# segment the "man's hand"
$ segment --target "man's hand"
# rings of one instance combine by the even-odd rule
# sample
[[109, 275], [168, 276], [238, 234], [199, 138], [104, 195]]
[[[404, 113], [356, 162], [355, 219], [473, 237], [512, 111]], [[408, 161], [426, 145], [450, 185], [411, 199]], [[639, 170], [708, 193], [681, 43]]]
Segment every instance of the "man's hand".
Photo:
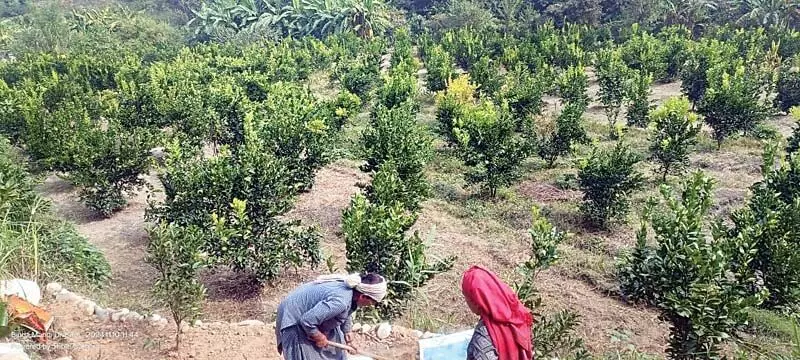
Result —
[[358, 352], [357, 348], [355, 347], [353, 343], [353, 339], [352, 332], [347, 332], [345, 335], [346, 344], [353, 348], [356, 351], [349, 351], [352, 355], [356, 355]]
[[328, 340], [326, 336], [320, 332], [315, 333], [317, 334], [311, 336], [310, 338], [313, 343], [314, 343], [316, 347], [321, 349], [327, 347], [328, 345]]

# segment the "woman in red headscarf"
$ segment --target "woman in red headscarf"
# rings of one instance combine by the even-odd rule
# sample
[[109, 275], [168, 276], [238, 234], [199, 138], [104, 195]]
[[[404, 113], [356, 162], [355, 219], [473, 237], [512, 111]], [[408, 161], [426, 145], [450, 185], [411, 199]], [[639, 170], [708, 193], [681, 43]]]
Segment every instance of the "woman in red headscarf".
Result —
[[467, 360], [533, 360], [532, 330], [533, 318], [529, 310], [524, 306], [511, 288], [490, 271], [478, 266], [474, 266], [464, 273], [462, 284], [462, 291], [469, 308], [480, 317], [473, 336], [468, 347], [468, 353]]

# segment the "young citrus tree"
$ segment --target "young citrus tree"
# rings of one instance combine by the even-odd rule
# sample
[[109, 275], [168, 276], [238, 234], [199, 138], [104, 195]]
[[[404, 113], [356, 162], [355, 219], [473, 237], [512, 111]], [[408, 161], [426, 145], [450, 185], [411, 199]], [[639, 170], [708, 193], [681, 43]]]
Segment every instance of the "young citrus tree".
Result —
[[729, 70], [728, 64], [719, 64], [708, 71], [709, 87], [699, 105], [698, 112], [705, 116], [705, 121], [713, 130], [713, 135], [719, 148], [726, 138], [737, 133], [751, 131], [769, 115], [769, 109], [761, 101], [762, 85], [757, 77], [740, 64]]
[[500, 109], [491, 102], [485, 101], [479, 105], [468, 108], [463, 117], [457, 120], [453, 130], [459, 144], [460, 156], [469, 169], [465, 176], [467, 184], [480, 184], [488, 193], [490, 197], [495, 197], [499, 188], [510, 185], [519, 178], [519, 168], [530, 152], [528, 141], [515, 132], [515, 125], [507, 109]]
[[590, 225], [601, 228], [608, 228], [612, 220], [624, 220], [629, 210], [629, 198], [632, 192], [640, 188], [644, 180], [643, 175], [633, 168], [640, 160], [639, 156], [631, 151], [630, 146], [619, 140], [613, 149], [603, 150], [594, 147], [589, 157], [579, 162], [578, 183], [584, 194], [580, 208], [584, 218]]
[[555, 130], [540, 137], [537, 143], [537, 153], [541, 158], [547, 162], [548, 167], [552, 167], [559, 156], [563, 156], [572, 153], [574, 143], [587, 143], [589, 139], [581, 124], [581, 120], [583, 113], [583, 109], [581, 105], [577, 105], [567, 102], [556, 120], [555, 126]]
[[625, 92], [624, 92], [628, 69], [622, 61], [618, 52], [611, 50], [598, 52], [596, 66], [599, 86], [599, 96], [604, 108], [609, 125], [609, 135], [613, 140], [617, 135], [616, 122], [625, 97]]
[[454, 63], [455, 61], [449, 53], [440, 45], [437, 45], [432, 47], [427, 55], [424, 59], [427, 71], [426, 80], [427, 89], [432, 92], [437, 92], [446, 89], [449, 82], [454, 76], [455, 72]]
[[463, 117], [468, 108], [474, 106], [475, 100], [475, 87], [470, 84], [469, 77], [465, 76], [460, 76], [449, 83], [446, 90], [437, 94], [436, 99], [437, 110], [436, 111], [436, 116], [438, 124], [438, 131], [445, 139], [450, 146], [458, 146], [458, 140], [453, 131], [456, 121]]
[[698, 122], [698, 116], [690, 111], [691, 106], [687, 98], [671, 98], [653, 112], [652, 117], [653, 121], [650, 150], [652, 159], [658, 163], [662, 182], [666, 180], [666, 176], [671, 173], [679, 173], [688, 163], [689, 148], [696, 143], [702, 124]]
[[205, 297], [205, 289], [198, 277], [198, 273], [206, 264], [206, 259], [202, 251], [204, 244], [203, 233], [201, 229], [193, 226], [183, 227], [162, 222], [155, 226], [148, 229], [149, 236], [148, 253], [146, 257], [146, 262], [155, 268], [157, 275], [154, 287], [154, 292], [157, 298], [164, 303], [170, 312], [177, 327], [176, 334], [176, 349], [180, 350], [181, 338], [181, 328], [183, 321], [192, 322], [201, 314], [203, 301]]
[[627, 102], [627, 112], [626, 117], [628, 126], [646, 127], [650, 121], [650, 111], [654, 108], [650, 104], [649, 96], [652, 92], [650, 88], [654, 78], [648, 73], [644, 73], [640, 71], [634, 71], [626, 82], [625, 95]]
[[[716, 235], [709, 240], [705, 217], [712, 204], [713, 181], [698, 171], [684, 185], [678, 198], [666, 184], [661, 187], [662, 202], [660, 208], [654, 199], [650, 200], [645, 209], [635, 250], [621, 259], [618, 271], [622, 292], [631, 300], [645, 302], [659, 308], [662, 318], [671, 323], [668, 353], [672, 359], [719, 359], [721, 344], [731, 338], [738, 327], [746, 323], [746, 311], [762, 302], [768, 291], [757, 287], [755, 278], [747, 268], [753, 259], [754, 241], [750, 236], [727, 237]], [[655, 245], [648, 245], [648, 227], [655, 233]]]
[[584, 110], [588, 107], [590, 99], [587, 94], [588, 82], [588, 76], [585, 72], [584, 67], [580, 64], [568, 67], [556, 80], [556, 84], [557, 92], [563, 103], [571, 103], [582, 106]]

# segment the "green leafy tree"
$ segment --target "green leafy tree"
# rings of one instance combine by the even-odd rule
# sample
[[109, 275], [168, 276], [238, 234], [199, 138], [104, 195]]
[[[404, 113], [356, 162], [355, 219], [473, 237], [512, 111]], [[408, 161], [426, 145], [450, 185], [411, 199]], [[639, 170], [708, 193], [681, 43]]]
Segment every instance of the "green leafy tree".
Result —
[[490, 102], [484, 102], [479, 105], [467, 110], [463, 117], [458, 119], [454, 128], [454, 132], [460, 147], [460, 155], [469, 169], [465, 176], [468, 184], [481, 184], [491, 197], [496, 196], [498, 188], [510, 185], [519, 177], [519, 167], [526, 158], [529, 152], [527, 141], [516, 133], [514, 121], [509, 115], [506, 109], [499, 109]]
[[426, 80], [426, 85], [429, 91], [434, 92], [440, 91], [446, 89], [447, 85], [454, 76], [455, 72], [454, 63], [455, 61], [449, 53], [440, 45], [437, 45], [432, 47], [432, 48], [424, 59], [427, 71]]
[[78, 136], [78, 142], [74, 144], [76, 152], [72, 157], [73, 167], [68, 176], [69, 181], [79, 187], [79, 195], [86, 205], [95, 210], [107, 218], [127, 204], [126, 196], [144, 186], [144, 180], [139, 176], [145, 173], [151, 164], [150, 152], [154, 137], [152, 133], [146, 129], [140, 130], [125, 130], [118, 124], [111, 122], [106, 129], [97, 128], [81, 132]]
[[542, 100], [544, 90], [544, 86], [534, 75], [528, 68], [519, 67], [512, 72], [511, 76], [507, 78], [506, 87], [505, 91], [501, 94], [501, 98], [507, 103], [517, 124], [517, 131], [523, 132], [527, 129], [531, 128], [533, 120], [533, 116], [541, 114], [544, 103]]
[[470, 70], [470, 78], [474, 81], [478, 88], [478, 91], [484, 96], [495, 97], [502, 85], [502, 80], [499, 71], [498, 65], [488, 56], [483, 56], [476, 62]]
[[632, 192], [640, 188], [643, 183], [643, 175], [635, 170], [635, 165], [640, 161], [640, 157], [631, 151], [630, 147], [622, 141], [618, 141], [614, 148], [606, 151], [594, 147], [590, 156], [579, 162], [578, 183], [584, 194], [580, 208], [585, 220], [591, 225], [601, 228], [607, 228], [612, 220], [624, 220], [629, 210], [629, 198]]
[[[391, 281], [389, 285], [389, 295], [386, 302], [380, 305], [379, 310], [382, 316], [395, 317], [402, 314], [404, 303], [413, 295], [413, 291], [422, 286], [436, 274], [452, 269], [454, 258], [450, 258], [429, 262], [426, 253], [426, 246], [416, 230], [411, 236], [405, 234], [416, 221], [417, 215], [408, 212], [399, 201], [392, 204], [373, 204], [360, 194], [355, 194], [349, 207], [342, 212], [342, 227], [345, 239], [348, 271], [376, 272], [381, 274]], [[374, 183], [373, 186], [377, 186], [376, 193], [384, 193], [379, 184]]]
[[616, 51], [602, 51], [598, 54], [596, 67], [599, 86], [599, 96], [604, 108], [609, 124], [609, 134], [612, 139], [616, 138], [617, 131], [616, 126], [616, 122], [625, 97], [625, 84], [628, 70]]
[[691, 112], [689, 100], [683, 97], [669, 99], [652, 113], [653, 123], [650, 150], [652, 159], [658, 163], [662, 181], [666, 181], [666, 176], [671, 173], [680, 173], [688, 163], [689, 148], [696, 143], [698, 135], [701, 129], [701, 125], [698, 121], [698, 116]]
[[647, 32], [640, 29], [637, 23], [632, 26], [632, 35], [620, 48], [621, 54], [621, 58], [629, 68], [645, 73], [649, 73], [656, 79], [661, 80], [667, 78], [667, 56], [669, 50], [666, 45], [659, 39]]
[[408, 75], [403, 73], [394, 73], [394, 74], [384, 77], [383, 85], [378, 89], [377, 97], [380, 104], [390, 109], [400, 105], [410, 100], [416, 95], [416, 87], [417, 83], [416, 74], [412, 75]]
[[709, 87], [707, 75], [710, 69], [726, 59], [730, 59], [734, 57], [734, 50], [729, 45], [721, 43], [716, 40], [703, 40], [705, 41], [694, 43], [687, 48], [688, 52], [685, 64], [680, 73], [681, 81], [681, 90], [689, 99], [696, 106], [706, 93], [706, 89]]
[[540, 137], [537, 146], [537, 153], [543, 160], [547, 161], [548, 167], [552, 167], [559, 156], [563, 156], [571, 153], [575, 143], [587, 143], [589, 139], [581, 124], [581, 120], [583, 113], [582, 105], [577, 105], [567, 102], [556, 120], [554, 131], [547, 133]]
[[364, 56], [348, 62], [336, 70], [334, 74], [337, 78], [344, 89], [359, 96], [363, 101], [366, 97], [378, 82], [380, 71], [379, 62], [366, 56]]
[[796, 154], [791, 154], [777, 166], [773, 165], [776, 146], [768, 144], [767, 146], [774, 146], [772, 150], [766, 149], [764, 153], [764, 180], [753, 185], [750, 189], [753, 195], [748, 201], [745, 207], [734, 212], [731, 216], [733, 227], [726, 230], [729, 238], [745, 237], [754, 239], [754, 258], [748, 265], [759, 277], [770, 294], [763, 305], [771, 308], [782, 308], [788, 311], [794, 311], [800, 298], [800, 257], [796, 251], [800, 243], [795, 230], [800, 222], [797, 214], [800, 209], [800, 189], [795, 182], [800, 174], [800, 158]]
[[785, 64], [781, 69], [777, 83], [777, 96], [775, 99], [775, 106], [782, 111], [786, 111], [795, 106], [800, 106], [800, 56], [797, 56], [792, 62]]
[[[389, 109], [379, 104], [374, 111], [371, 120], [371, 126], [365, 130], [363, 136], [366, 149], [366, 162], [360, 169], [369, 172], [377, 172], [383, 176], [397, 176], [401, 182], [402, 189], [398, 191], [404, 194], [402, 203], [407, 208], [413, 210], [419, 209], [419, 203], [427, 197], [429, 189], [424, 173], [424, 168], [432, 154], [432, 140], [425, 130], [417, 122], [411, 103], [407, 102], [400, 106]], [[367, 187], [367, 193], [372, 194], [377, 190], [372, 187]], [[388, 162], [392, 164], [384, 173], [380, 173]]]
[[585, 110], [588, 106], [590, 99], [587, 93], [588, 83], [588, 75], [586, 74], [583, 66], [579, 64], [578, 65], [569, 67], [560, 75], [556, 81], [557, 92], [563, 103], [571, 103], [582, 106]]
[[182, 227], [170, 224], [161, 223], [147, 230], [150, 238], [146, 260], [157, 272], [154, 291], [158, 299], [164, 303], [170, 312], [173, 320], [177, 326], [176, 335], [176, 349], [180, 350], [181, 336], [181, 323], [186, 320], [192, 322], [201, 314], [202, 306], [205, 296], [205, 289], [198, 277], [198, 272], [207, 264], [202, 249], [204, 241], [202, 231], [196, 227]]
[[762, 87], [756, 76], [747, 72], [744, 66], [739, 65], [730, 71], [721, 66], [713, 68], [709, 71], [710, 85], [697, 111], [705, 117], [705, 121], [713, 130], [713, 134], [719, 149], [723, 140], [730, 136], [739, 132], [746, 132], [754, 130], [757, 125], [767, 118], [769, 113], [767, 107], [763, 104], [761, 99]]
[[[705, 217], [712, 204], [713, 194], [713, 181], [698, 171], [685, 184], [678, 198], [666, 184], [661, 186], [662, 207], [658, 207], [655, 200], [651, 199], [645, 209], [634, 252], [623, 257], [618, 269], [622, 292], [631, 300], [646, 302], [659, 308], [662, 318], [671, 322], [669, 356], [675, 359], [720, 359], [720, 345], [734, 336], [734, 331], [746, 322], [748, 309], [760, 305], [767, 293], [764, 288], [753, 295], [751, 290], [757, 280], [745, 270], [753, 258], [754, 240], [747, 236], [729, 238], [715, 234], [713, 239], [708, 238]], [[648, 226], [655, 232], [655, 246], [648, 245], [647, 236]]]
[[470, 107], [474, 106], [475, 98], [475, 87], [470, 84], [468, 76], [460, 76], [448, 84], [446, 91], [439, 93], [436, 97], [436, 116], [438, 124], [438, 131], [445, 139], [450, 146], [458, 146], [458, 140], [454, 133], [454, 129], [457, 121], [462, 118]]
[[649, 95], [652, 93], [651, 88], [653, 78], [650, 74], [637, 71], [635, 71], [626, 82], [625, 93], [626, 91], [627, 111], [626, 117], [628, 126], [646, 127], [650, 120], [650, 112], [653, 107], [650, 103]]

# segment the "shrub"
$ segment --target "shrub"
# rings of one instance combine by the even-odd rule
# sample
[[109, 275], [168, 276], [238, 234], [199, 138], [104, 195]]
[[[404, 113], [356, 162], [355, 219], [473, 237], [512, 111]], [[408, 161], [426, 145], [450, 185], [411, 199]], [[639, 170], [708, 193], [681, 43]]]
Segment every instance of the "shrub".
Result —
[[200, 316], [205, 295], [205, 288], [197, 277], [198, 272], [205, 266], [205, 258], [201, 250], [204, 241], [202, 232], [199, 228], [191, 226], [184, 228], [176, 225], [162, 223], [147, 230], [150, 236], [146, 261], [157, 270], [157, 276], [154, 286], [154, 292], [157, 298], [165, 304], [177, 326], [176, 335], [176, 349], [180, 350], [182, 321], [192, 322]]
[[446, 89], [448, 84], [453, 77], [455, 72], [455, 69], [453, 64], [455, 60], [452, 57], [441, 45], [433, 46], [425, 59], [425, 65], [427, 70], [426, 81], [426, 85], [429, 91], [434, 92], [440, 91]]
[[259, 281], [271, 281], [279, 276], [285, 268], [301, 266], [306, 259], [314, 268], [320, 263], [319, 242], [320, 237], [315, 228], [302, 228], [299, 221], [284, 222], [273, 218], [263, 220], [259, 223], [249, 217], [246, 201], [234, 198], [229, 208], [220, 213], [212, 213], [210, 223], [212, 228], [210, 243], [205, 248], [214, 259], [230, 266], [235, 270], [246, 270], [252, 272]]
[[667, 78], [667, 56], [669, 50], [663, 42], [652, 35], [645, 31], [640, 31], [638, 24], [633, 24], [633, 34], [621, 47], [621, 58], [629, 68], [645, 73], [651, 74], [655, 79], [662, 80]]
[[572, 103], [567, 103], [556, 120], [555, 131], [546, 134], [539, 139], [537, 146], [537, 153], [543, 160], [547, 161], [548, 167], [552, 167], [558, 156], [566, 155], [572, 152], [572, 147], [574, 143], [587, 143], [588, 139], [587, 135], [581, 124], [581, 118], [583, 114], [583, 109], [580, 105], [576, 105]]
[[588, 82], [588, 75], [586, 75], [583, 65], [569, 66], [558, 78], [556, 82], [557, 92], [563, 103], [571, 103], [577, 105], [582, 106], [584, 110], [588, 107], [590, 99], [587, 94]]
[[777, 96], [775, 99], [775, 106], [782, 111], [786, 111], [795, 106], [800, 105], [800, 65], [800, 56], [798, 56], [796, 60], [784, 65], [781, 69], [777, 84]]
[[665, 71], [665, 76], [662, 80], [668, 81], [675, 79], [680, 76], [681, 70], [686, 60], [686, 55], [691, 38], [691, 32], [686, 27], [680, 26], [671, 26], [661, 30], [659, 36], [665, 44], [666, 48], [666, 59], [667, 65]]
[[580, 188], [584, 194], [580, 208], [585, 220], [594, 227], [607, 228], [611, 220], [623, 220], [629, 211], [629, 195], [643, 185], [643, 176], [633, 168], [640, 161], [640, 157], [632, 152], [629, 146], [622, 141], [618, 141], [613, 149], [604, 151], [594, 147], [588, 159], [584, 159], [579, 162], [578, 180]]
[[627, 73], [628, 69], [619, 57], [618, 53], [614, 51], [603, 51], [598, 54], [596, 67], [599, 86], [599, 96], [604, 108], [609, 124], [609, 134], [612, 139], [616, 137], [616, 123], [625, 95], [624, 91]]
[[499, 73], [499, 69], [497, 64], [487, 56], [483, 56], [474, 64], [470, 71], [470, 79], [472, 79], [476, 85], [481, 95], [494, 98], [499, 91], [502, 85], [502, 81]]
[[362, 101], [358, 96], [343, 89], [334, 100], [328, 103], [329, 110], [333, 113], [331, 124], [331, 129], [336, 131], [340, 130], [348, 120], [356, 116], [360, 111], [362, 107]]
[[[280, 82], [270, 85], [269, 90], [270, 96], [266, 101], [254, 104], [244, 117], [252, 116], [252, 122], [255, 133], [252, 140], [259, 142], [259, 146], [282, 160], [289, 167], [292, 184], [302, 191], [311, 189], [316, 171], [330, 162], [329, 150], [332, 140], [330, 128], [336, 120], [330, 113], [317, 111], [322, 105], [318, 103], [309, 90], [298, 85]], [[238, 147], [232, 147], [234, 151]]]
[[[534, 207], [532, 211], [532, 226], [529, 232], [531, 239], [531, 250], [529, 259], [519, 268], [523, 278], [514, 284], [515, 291], [526, 306], [533, 311], [541, 307], [541, 297], [536, 286], [536, 278], [540, 272], [547, 269], [559, 259], [558, 246], [567, 238], [568, 234], [557, 229], [543, 216], [538, 208]], [[584, 359], [587, 354], [583, 341], [575, 336], [574, 331], [579, 324], [578, 315], [568, 310], [564, 310], [548, 316], [542, 315], [536, 320], [536, 324], [533, 329], [534, 333], [536, 356], [545, 358], [570, 354], [576, 358]]]
[[769, 113], [766, 106], [761, 103], [761, 97], [762, 89], [757, 78], [746, 72], [745, 66], [736, 66], [734, 71], [729, 71], [720, 66], [713, 68], [709, 71], [709, 88], [699, 105], [698, 112], [705, 116], [705, 121], [713, 130], [713, 135], [719, 147], [724, 139], [736, 133], [752, 131], [760, 122], [766, 119]]
[[544, 87], [542, 83], [538, 80], [530, 70], [522, 67], [518, 67], [512, 73], [507, 82], [507, 87], [501, 96], [503, 101], [507, 103], [516, 122], [517, 131], [524, 131], [531, 128], [533, 120], [533, 116], [541, 114], [544, 103], [542, 99]]
[[416, 75], [413, 76], [400, 73], [395, 73], [384, 78], [383, 84], [378, 90], [377, 98], [380, 104], [390, 109], [410, 100], [413, 100], [413, 98], [416, 93], [416, 89], [417, 82]]
[[800, 210], [800, 189], [796, 181], [800, 175], [800, 157], [792, 153], [778, 167], [774, 167], [774, 151], [766, 149], [764, 159], [764, 179], [750, 187], [752, 194], [745, 207], [734, 212], [731, 217], [734, 226], [726, 231], [729, 238], [744, 237], [751, 238], [754, 242], [754, 258], [749, 264], [750, 269], [758, 274], [769, 294], [764, 304], [771, 308], [784, 308], [792, 312], [800, 300], [800, 255], [796, 252], [800, 242], [795, 235], [795, 230], [800, 223], [797, 215]]
[[[373, 204], [360, 194], [355, 194], [349, 207], [343, 211], [342, 226], [345, 239], [348, 271], [378, 272], [390, 280], [388, 300], [379, 307], [382, 316], [395, 317], [401, 314], [403, 304], [411, 297], [413, 290], [424, 285], [434, 275], [448, 270], [452, 267], [454, 258], [449, 258], [429, 263], [425, 253], [426, 246], [416, 231], [408, 237], [405, 232], [416, 222], [416, 215], [408, 213], [400, 203], [388, 204]], [[383, 192], [380, 188], [376, 192]]]
[[436, 116], [438, 124], [438, 132], [444, 136], [449, 145], [454, 146], [458, 145], [458, 140], [455, 136], [453, 130], [456, 120], [463, 117], [467, 108], [474, 104], [475, 88], [470, 84], [468, 76], [460, 76], [451, 82], [445, 91], [436, 95], [436, 103], [437, 107]]
[[666, 181], [666, 176], [671, 173], [680, 173], [688, 163], [689, 148], [695, 144], [701, 128], [697, 115], [690, 111], [690, 104], [687, 98], [670, 98], [661, 106], [653, 112], [653, 131], [650, 148], [651, 158], [658, 163], [662, 181]]
[[113, 123], [108, 123], [108, 128], [104, 130], [99, 128], [89, 129], [78, 134], [78, 142], [74, 145], [77, 152], [73, 156], [73, 168], [67, 177], [71, 183], [79, 187], [79, 195], [82, 201], [88, 206], [107, 218], [127, 204], [126, 195], [142, 187], [146, 183], [140, 176], [146, 172], [151, 163], [150, 150], [153, 144], [153, 135], [147, 130], [123, 130], [119, 124]]
[[369, 93], [373, 88], [377, 82], [380, 72], [380, 68], [378, 62], [372, 59], [364, 57], [360, 58], [342, 65], [338, 72], [338, 79], [344, 89], [351, 93], [355, 94], [364, 101]]
[[715, 40], [696, 43], [689, 47], [685, 64], [681, 72], [681, 87], [682, 91], [696, 106], [706, 93], [706, 89], [709, 87], [707, 74], [711, 68], [723, 61], [734, 58], [733, 49]]
[[634, 72], [631, 77], [627, 80], [625, 88], [625, 94], [627, 101], [627, 122], [628, 126], [646, 127], [650, 120], [650, 111], [654, 108], [650, 104], [649, 96], [652, 92], [651, 85], [653, 81], [653, 77], [649, 74], [640, 72]]
[[152, 204], [147, 217], [183, 226], [194, 226], [213, 230], [207, 237], [204, 248], [216, 261], [234, 266], [238, 270], [248, 270], [254, 273], [260, 281], [271, 281], [286, 264], [297, 266], [308, 260], [314, 266], [318, 261], [318, 239], [313, 230], [300, 228], [298, 221], [284, 222], [278, 218], [290, 209], [298, 189], [286, 161], [271, 155], [271, 149], [262, 147], [249, 117], [245, 124], [245, 144], [234, 154], [224, 146], [214, 158], [202, 159], [196, 154], [183, 152], [178, 141], [170, 145], [165, 165], [165, 170], [159, 177], [165, 189], [165, 199], [162, 205]]
[[[718, 358], [721, 343], [732, 337], [735, 329], [745, 323], [747, 309], [760, 304], [767, 292], [763, 289], [753, 296], [750, 291], [756, 280], [741, 270], [752, 260], [753, 242], [749, 237], [726, 238], [715, 235], [713, 240], [707, 238], [704, 219], [712, 204], [713, 192], [713, 181], [698, 171], [685, 184], [678, 199], [669, 186], [661, 185], [664, 208], [656, 208], [655, 200], [651, 199], [645, 209], [636, 247], [632, 253], [623, 257], [618, 269], [622, 292], [633, 300], [644, 301], [659, 308], [661, 312], [661, 317], [671, 323], [669, 355], [676, 359]], [[648, 222], [655, 234], [655, 246], [647, 245]], [[710, 306], [697, 304], [715, 304]]]
[[469, 169], [465, 176], [467, 184], [481, 184], [491, 197], [495, 197], [498, 188], [512, 184], [519, 176], [519, 168], [521, 164], [527, 157], [529, 149], [526, 140], [515, 133], [515, 124], [505, 109], [500, 112], [495, 105], [490, 102], [483, 102], [482, 104], [467, 110], [463, 117], [457, 120], [453, 131], [458, 141], [460, 148], [460, 155]]
[[[415, 112], [411, 110], [412, 105], [408, 102], [400, 106], [390, 109], [378, 104], [372, 116], [370, 127], [365, 130], [363, 134], [367, 157], [365, 164], [361, 167], [363, 171], [376, 172], [380, 173], [386, 163], [393, 163], [381, 176], [393, 176], [394, 171], [401, 182], [402, 190], [397, 190], [405, 194], [402, 202], [406, 209], [415, 210], [419, 208], [419, 202], [427, 197], [429, 189], [424, 173], [424, 168], [432, 153], [432, 141], [423, 128], [416, 121]], [[377, 190], [373, 188], [368, 188], [368, 195]]]

